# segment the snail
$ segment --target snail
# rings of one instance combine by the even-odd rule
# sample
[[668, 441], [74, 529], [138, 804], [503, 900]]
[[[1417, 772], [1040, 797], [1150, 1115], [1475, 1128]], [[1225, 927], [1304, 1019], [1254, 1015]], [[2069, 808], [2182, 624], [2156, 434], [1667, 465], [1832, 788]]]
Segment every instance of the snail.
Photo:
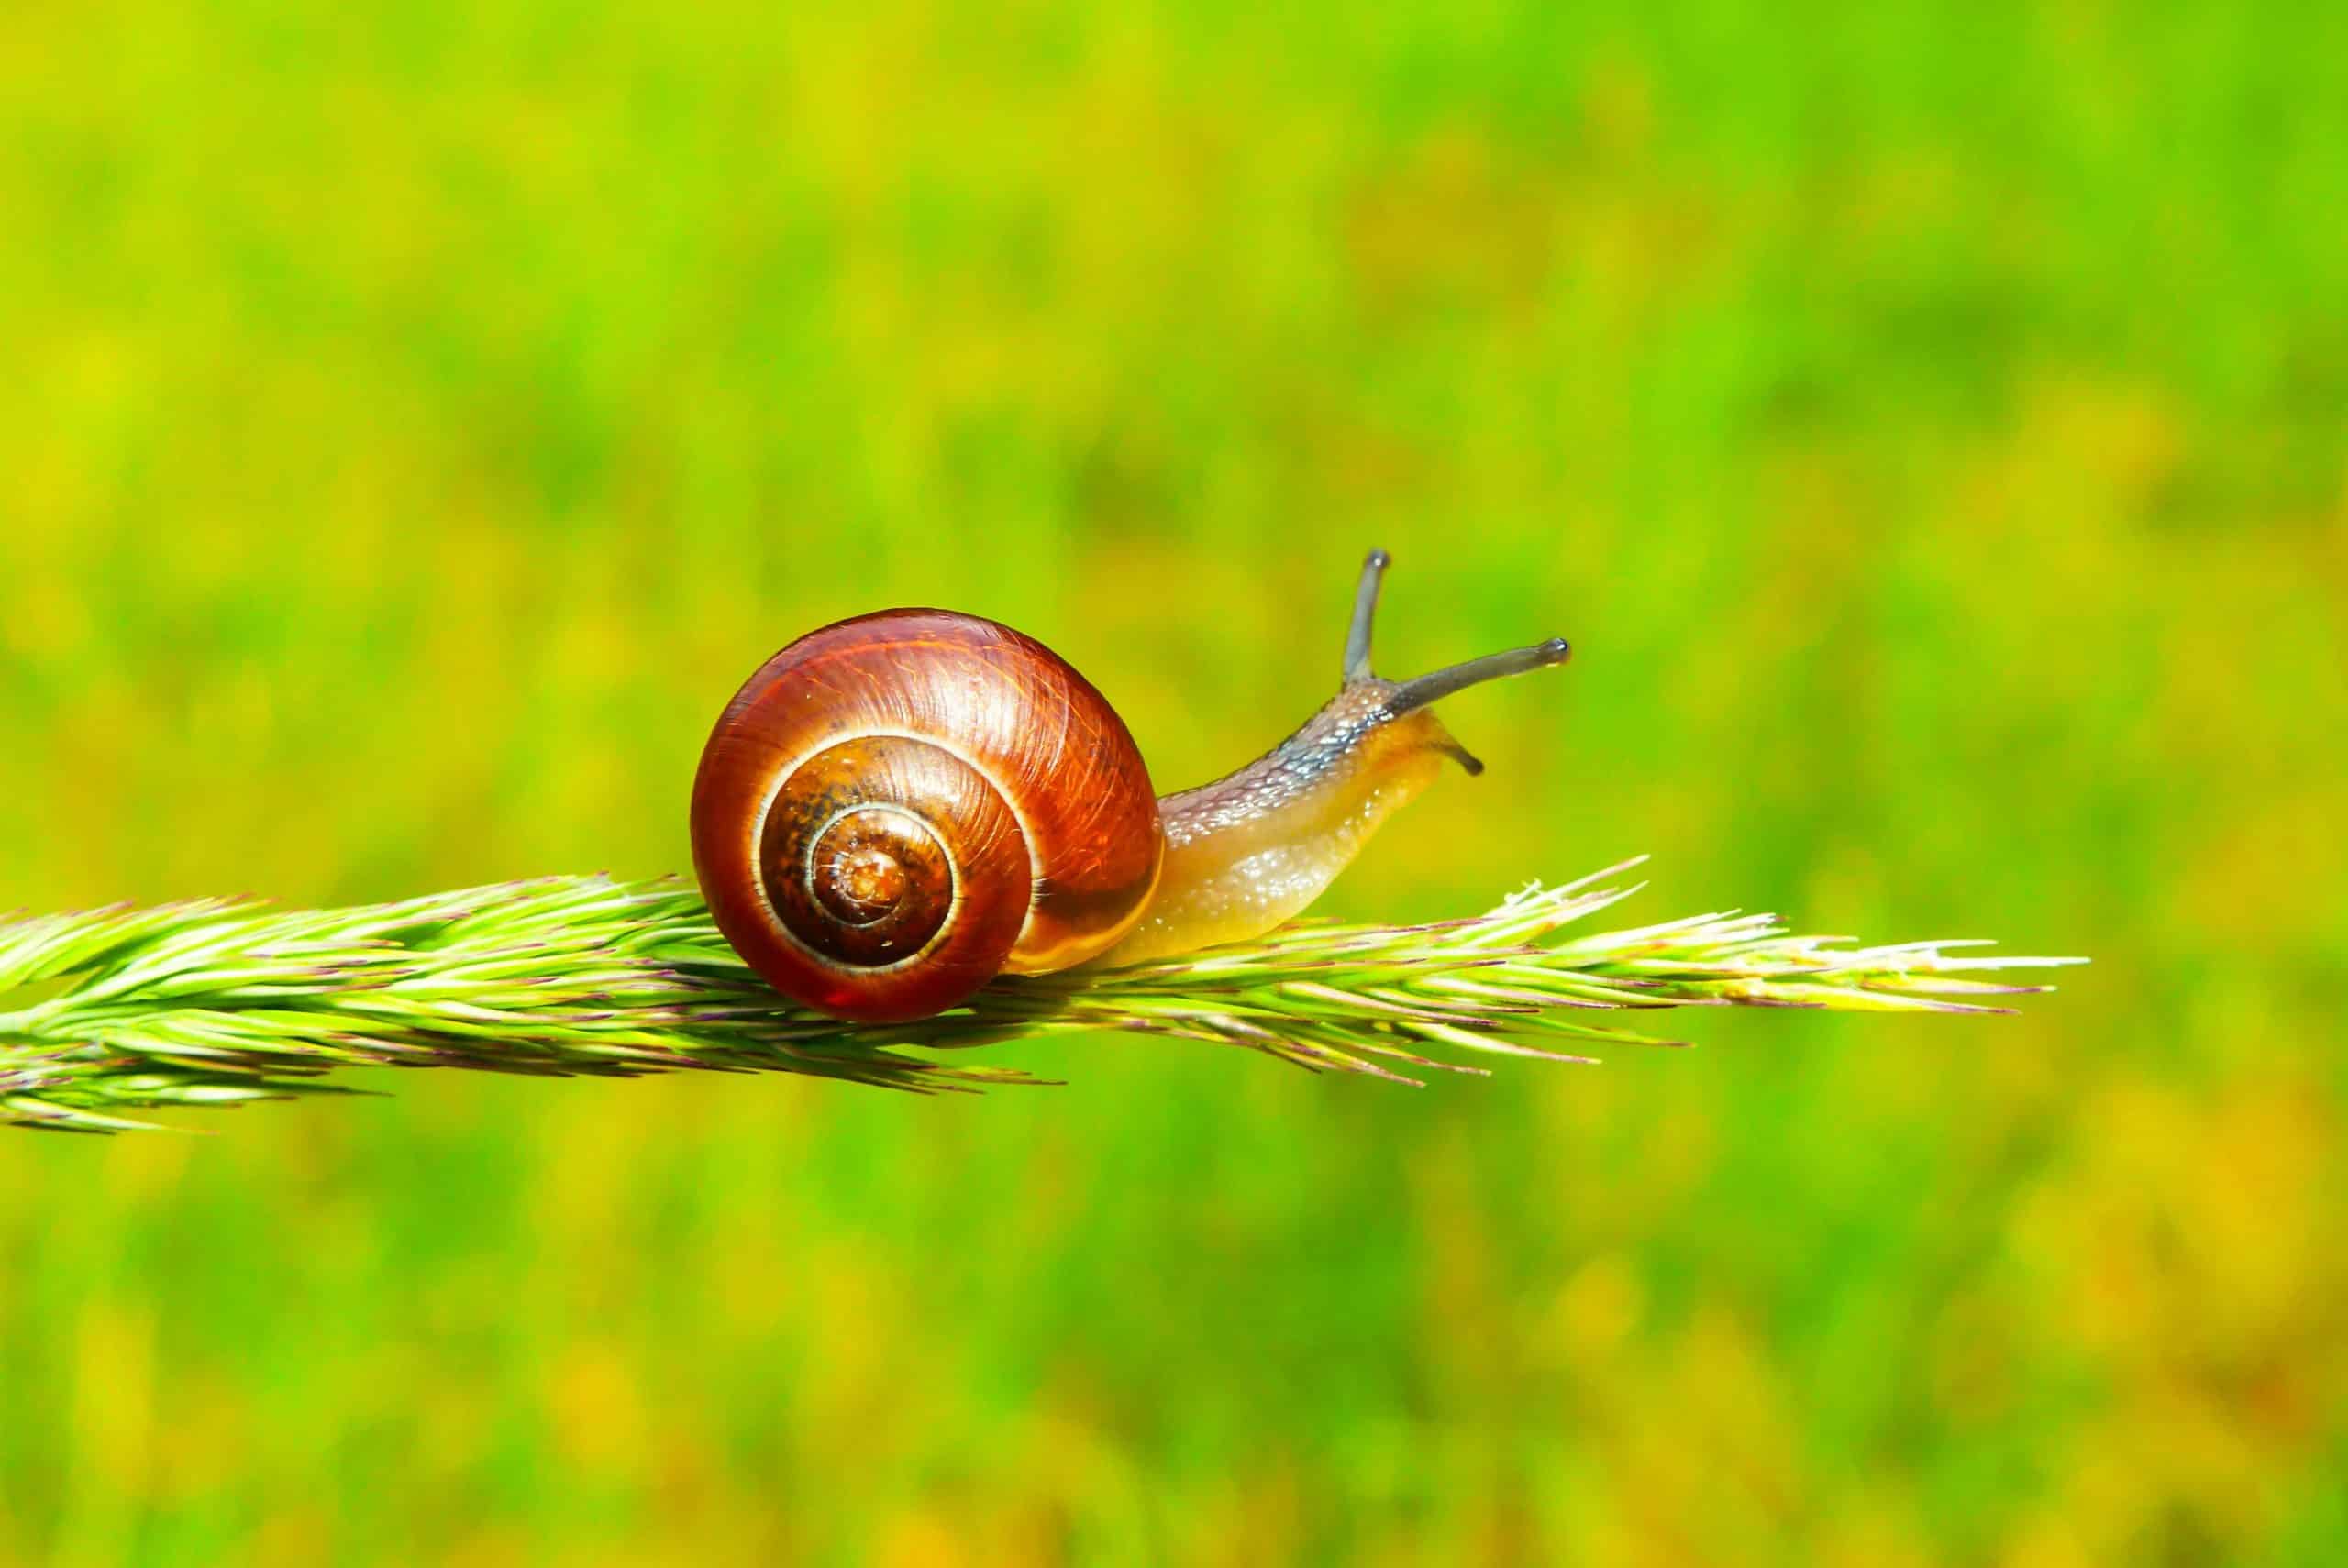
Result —
[[1430, 704], [1472, 685], [1565, 661], [1570, 646], [1558, 637], [1395, 683], [1372, 673], [1370, 635], [1388, 554], [1371, 551], [1358, 580], [1337, 695], [1268, 753], [1219, 780], [1158, 799], [1129, 729], [1093, 685], [1041, 643], [991, 620], [935, 609], [896, 609], [844, 620], [804, 635], [770, 657], [725, 706], [701, 757], [690, 810], [693, 865], [715, 923], [740, 957], [785, 997], [844, 1021], [902, 1022], [949, 1010], [993, 977], [1143, 960], [1261, 935], [1309, 906], [1390, 813], [1425, 789], [1448, 757], [1476, 775], [1483, 766], [1445, 731]]

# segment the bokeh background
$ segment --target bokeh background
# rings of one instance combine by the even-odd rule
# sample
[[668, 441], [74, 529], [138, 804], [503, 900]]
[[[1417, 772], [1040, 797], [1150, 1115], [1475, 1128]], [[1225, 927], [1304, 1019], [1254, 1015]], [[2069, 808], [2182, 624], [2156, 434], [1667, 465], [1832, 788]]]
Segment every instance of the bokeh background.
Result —
[[0, 77], [0, 902], [42, 909], [235, 890], [357, 901], [552, 870], [682, 868], [690, 767], [714, 709], [767, 651], [819, 621], [897, 602], [951, 603], [1044, 635], [1116, 701], [1168, 789], [1251, 756], [1326, 695], [1360, 551], [1393, 549], [1383, 663], [1401, 672], [1562, 630], [1578, 662], [1446, 709], [1491, 775], [1449, 778], [1390, 828], [1324, 907], [1359, 919], [1443, 915], [1647, 849], [1660, 855], [1634, 920], [1741, 904], [1879, 939], [1983, 933], [2098, 962], [2013, 1021], [1701, 1017], [1702, 1049], [1404, 1089], [1316, 1079], [1253, 1057], [1099, 1040], [1003, 1053], [1069, 1087], [937, 1102], [777, 1078], [604, 1085], [401, 1076], [393, 1098], [179, 1119], [214, 1136], [0, 1137], [0, 1562], [33, 1563], [1279, 1562], [2320, 1563], [2348, 1555], [2342, 778], [2348, 778], [2348, 14], [2336, 5], [1506, 5], [1150, 8], [876, 3], [822, 17], [742, 4], [97, 3], [17, 13]]

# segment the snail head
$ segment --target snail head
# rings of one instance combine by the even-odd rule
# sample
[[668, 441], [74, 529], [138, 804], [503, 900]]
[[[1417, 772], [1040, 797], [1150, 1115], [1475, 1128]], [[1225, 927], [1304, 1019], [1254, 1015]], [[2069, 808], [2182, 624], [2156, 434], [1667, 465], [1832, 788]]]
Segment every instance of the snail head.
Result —
[[1474, 658], [1401, 681], [1386, 680], [1374, 673], [1371, 663], [1374, 624], [1383, 578], [1392, 559], [1387, 551], [1373, 548], [1363, 563], [1346, 644], [1341, 691], [1321, 716], [1343, 715], [1350, 723], [1380, 726], [1423, 714], [1413, 739], [1422, 745], [1455, 758], [1471, 777], [1482, 773], [1483, 764], [1450, 735], [1428, 710], [1434, 702], [1472, 686], [1566, 662], [1572, 653], [1569, 643], [1562, 636]]

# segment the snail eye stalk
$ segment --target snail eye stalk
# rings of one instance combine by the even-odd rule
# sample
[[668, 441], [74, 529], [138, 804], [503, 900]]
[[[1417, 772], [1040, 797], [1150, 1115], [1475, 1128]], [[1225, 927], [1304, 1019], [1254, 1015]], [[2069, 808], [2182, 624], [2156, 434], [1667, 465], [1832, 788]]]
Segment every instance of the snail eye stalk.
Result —
[[1356, 600], [1345, 650], [1343, 679], [1347, 686], [1375, 679], [1371, 668], [1371, 651], [1374, 623], [1383, 574], [1390, 563], [1390, 556], [1383, 549], [1373, 549], [1366, 558], [1357, 591]]
[[1456, 664], [1398, 684], [1388, 703], [1389, 711], [1399, 716], [1422, 708], [1468, 687], [1566, 662], [1570, 657], [1570, 644], [1560, 636], [1531, 646], [1501, 652]]
[[[1557, 636], [1532, 646], [1482, 657], [1396, 684], [1386, 706], [1394, 716], [1403, 715], [1470, 686], [1567, 661], [1571, 647], [1566, 639]], [[1348, 687], [1378, 679], [1371, 666], [1374, 624], [1383, 578], [1392, 560], [1389, 551], [1374, 548], [1366, 557], [1358, 581], [1345, 651], [1344, 681]], [[1461, 761], [1469, 763], [1471, 773], [1479, 768], [1463, 752]]]

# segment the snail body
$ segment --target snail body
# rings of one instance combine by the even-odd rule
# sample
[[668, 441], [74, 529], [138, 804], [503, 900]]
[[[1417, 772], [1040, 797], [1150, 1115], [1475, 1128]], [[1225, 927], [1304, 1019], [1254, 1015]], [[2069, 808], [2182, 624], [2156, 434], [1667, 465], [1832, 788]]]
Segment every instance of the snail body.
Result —
[[694, 867], [716, 924], [743, 959], [787, 997], [840, 1019], [908, 1021], [950, 1009], [999, 973], [1042, 974], [1092, 962], [1124, 964], [1260, 935], [1309, 906], [1390, 812], [1425, 789], [1449, 756], [1475, 774], [1482, 766], [1448, 734], [1429, 704], [1468, 685], [1565, 660], [1568, 646], [1558, 638], [1396, 683], [1370, 672], [1369, 635], [1386, 555], [1373, 551], [1361, 575], [1340, 692], [1272, 751], [1220, 780], [1158, 799], [1130, 731], [1098, 690], [1040, 642], [990, 620], [936, 609], [896, 610], [852, 618], [810, 633], [771, 657], [726, 705], [703, 751], [692, 797]]

